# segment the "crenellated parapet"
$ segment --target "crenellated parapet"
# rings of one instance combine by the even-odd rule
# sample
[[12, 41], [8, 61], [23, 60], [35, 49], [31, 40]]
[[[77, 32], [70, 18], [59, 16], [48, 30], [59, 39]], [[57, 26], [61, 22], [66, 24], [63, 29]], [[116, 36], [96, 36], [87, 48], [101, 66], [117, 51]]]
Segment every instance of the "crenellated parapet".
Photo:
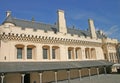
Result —
[[14, 41], [29, 42], [41, 43], [48, 44], [58, 44], [73, 45], [84, 45], [97, 46], [101, 46], [101, 42], [87, 41], [80, 39], [82, 40], [78, 39], [75, 39], [64, 37], [65, 38], [61, 37], [50, 36], [44, 35], [45, 36], [41, 35], [33, 35], [25, 34], [7, 33], [4, 32], [0, 34], [0, 39], [4, 41]]

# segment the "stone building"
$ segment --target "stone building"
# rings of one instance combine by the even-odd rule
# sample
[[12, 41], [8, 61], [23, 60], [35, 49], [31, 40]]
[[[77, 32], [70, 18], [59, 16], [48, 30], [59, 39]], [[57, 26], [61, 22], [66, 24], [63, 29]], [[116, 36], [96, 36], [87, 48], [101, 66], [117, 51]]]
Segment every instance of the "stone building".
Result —
[[120, 63], [120, 41], [117, 45], [117, 52], [118, 64]]
[[70, 79], [78, 78], [82, 79], [81, 78], [85, 76], [98, 75], [102, 73], [109, 73], [110, 67], [114, 64], [110, 62], [118, 63], [118, 58], [116, 46], [117, 46], [118, 42], [116, 39], [111, 39], [105, 36], [105, 34], [101, 31], [97, 31], [95, 30], [94, 21], [91, 19], [88, 20], [89, 29], [87, 31], [85, 30], [79, 30], [75, 28], [71, 28], [67, 27], [64, 12], [63, 10], [57, 10], [58, 20], [56, 24], [49, 24], [37, 22], [33, 20], [29, 21], [15, 18], [12, 16], [10, 11], [7, 11], [6, 18], [2, 24], [0, 26], [0, 74], [1, 76], [0, 83], [49, 83], [53, 82], [57, 83], [59, 81], [64, 80], [68, 80], [68, 83], [70, 82]]

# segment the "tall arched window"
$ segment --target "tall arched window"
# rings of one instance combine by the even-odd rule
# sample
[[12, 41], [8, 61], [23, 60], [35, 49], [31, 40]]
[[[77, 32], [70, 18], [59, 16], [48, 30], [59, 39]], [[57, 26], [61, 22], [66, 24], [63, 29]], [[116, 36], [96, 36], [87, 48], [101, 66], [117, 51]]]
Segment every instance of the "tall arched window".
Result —
[[46, 45], [42, 47], [43, 51], [43, 59], [50, 59], [50, 47]]

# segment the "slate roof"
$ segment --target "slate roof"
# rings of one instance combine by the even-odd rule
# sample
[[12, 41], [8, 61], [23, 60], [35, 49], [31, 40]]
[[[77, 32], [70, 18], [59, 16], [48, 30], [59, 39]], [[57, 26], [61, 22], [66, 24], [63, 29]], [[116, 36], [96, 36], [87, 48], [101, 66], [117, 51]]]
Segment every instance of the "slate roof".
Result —
[[[26, 28], [33, 28], [35, 30], [39, 29], [43, 30], [47, 32], [47, 31], [51, 31], [55, 32], [55, 33], [59, 31], [57, 26], [56, 25], [52, 25], [38, 22], [33, 21], [29, 21], [20, 19], [17, 19], [13, 17], [11, 15], [7, 17], [3, 23], [3, 24], [7, 22], [9, 22], [15, 24], [17, 26], [19, 26], [23, 28], [23, 29]], [[89, 36], [90, 38], [90, 32], [88, 31], [80, 30], [73, 28], [67, 28], [67, 32], [72, 35], [74, 35], [75, 33], [75, 35], [88, 37]], [[98, 32], [97, 34], [98, 38], [102, 38], [106, 36], [100, 35]]]
[[73, 34], [81, 36], [86, 36], [84, 37], [90, 36], [90, 32], [89, 31], [77, 30], [73, 28], [68, 28], [67, 31], [69, 33], [73, 35]]
[[53, 31], [57, 30], [57, 29], [55, 25], [46, 24], [37, 22], [24, 20], [15, 18], [14, 19], [11, 15], [7, 17], [3, 23], [9, 22], [15, 24], [17, 26], [19, 26], [23, 28], [28, 28], [39, 29], [47, 31]]
[[41, 71], [56, 70], [72, 69], [83, 68], [96, 67], [105, 66], [109, 66], [113, 65], [113, 63], [101, 60], [92, 60], [88, 61], [59, 61], [53, 62], [55, 61], [51, 62], [0, 62], [0, 73], [9, 73], [13, 72], [11, 73], [18, 72], [31, 72], [35, 71], [37, 72]]

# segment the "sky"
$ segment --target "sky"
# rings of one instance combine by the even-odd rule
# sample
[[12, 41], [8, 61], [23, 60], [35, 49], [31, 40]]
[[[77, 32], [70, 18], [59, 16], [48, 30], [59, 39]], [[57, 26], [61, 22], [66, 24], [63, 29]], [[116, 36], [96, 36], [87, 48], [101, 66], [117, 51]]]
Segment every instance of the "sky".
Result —
[[86, 30], [88, 29], [88, 18], [93, 19], [95, 24], [96, 30], [102, 30], [107, 36], [113, 38], [118, 38], [116, 39], [120, 40], [120, 0], [0, 0], [0, 25], [5, 19], [6, 15], [6, 11], [8, 11], [8, 10], [12, 12], [12, 16], [16, 18], [27, 20], [31, 20], [33, 17], [37, 22], [41, 22], [49, 24], [54, 24], [57, 20], [57, 10], [59, 9], [64, 10], [65, 14], [66, 22], [68, 27], [70, 27], [75, 26], [77, 29]]

